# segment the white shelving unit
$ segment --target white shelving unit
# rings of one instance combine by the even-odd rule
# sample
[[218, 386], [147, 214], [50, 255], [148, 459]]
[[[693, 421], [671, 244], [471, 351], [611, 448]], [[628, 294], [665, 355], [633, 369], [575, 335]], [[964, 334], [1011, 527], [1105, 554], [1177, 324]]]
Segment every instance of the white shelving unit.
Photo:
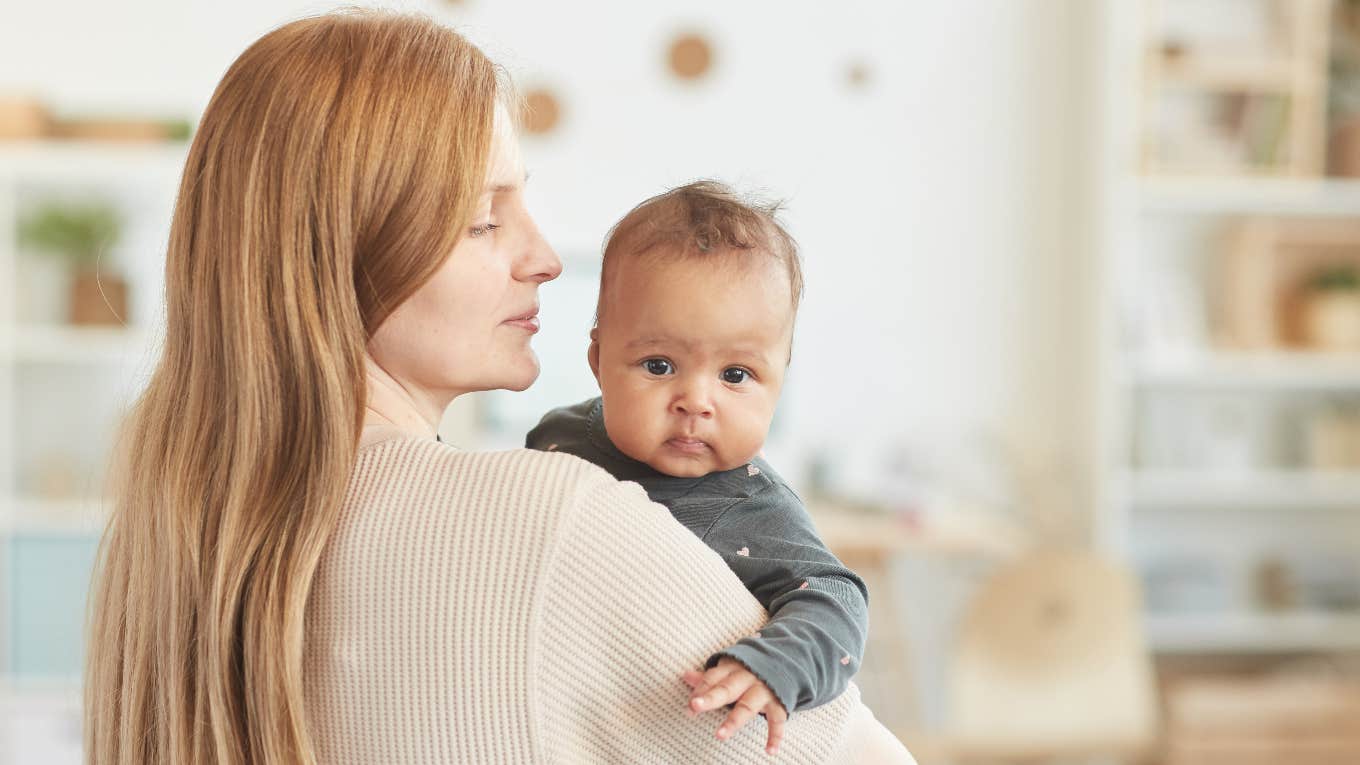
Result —
[[8, 184], [28, 180], [34, 181], [85, 184], [92, 182], [120, 182], [153, 179], [161, 181], [168, 180], [177, 185], [189, 144], [170, 143], [162, 144], [117, 143], [85, 141], [25, 141], [7, 144], [0, 143], [0, 170]]
[[[4, 709], [5, 729], [0, 731], [0, 762], [79, 762], [79, 677], [77, 673], [46, 674], [21, 671], [14, 654], [15, 581], [17, 540], [40, 540], [59, 549], [63, 539], [90, 546], [102, 530], [107, 508], [99, 495], [41, 496], [29, 489], [22, 469], [34, 435], [102, 450], [111, 436], [112, 413], [127, 402], [141, 375], [155, 359], [156, 332], [144, 322], [159, 318], [134, 309], [130, 327], [77, 327], [20, 314], [22, 278], [17, 230], [22, 211], [36, 198], [53, 194], [94, 192], [117, 201], [127, 217], [123, 241], [110, 252], [136, 296], [148, 301], [159, 296], [164, 243], [188, 145], [99, 144], [86, 142], [28, 142], [0, 145], [0, 709]], [[83, 620], [84, 602], [58, 605], [64, 615], [75, 607]], [[32, 433], [33, 423], [50, 422], [52, 432]], [[98, 485], [96, 476], [80, 476], [78, 487]]]
[[1256, 509], [1341, 510], [1360, 508], [1360, 473], [1341, 471], [1253, 471], [1249, 473], [1192, 471], [1144, 470], [1129, 472], [1127, 494], [1130, 505], [1137, 508], [1220, 510], [1234, 512]]
[[1146, 213], [1184, 215], [1306, 215], [1312, 217], [1354, 217], [1360, 210], [1360, 180], [1340, 179], [1310, 179], [1256, 178], [1243, 181], [1202, 178], [1154, 178], [1141, 180], [1141, 207]]
[[1165, 654], [1225, 654], [1352, 652], [1360, 642], [1360, 616], [1323, 613], [1296, 612], [1276, 614], [1245, 614], [1241, 613], [1165, 616], [1151, 616], [1146, 623], [1151, 644]]
[[1253, 390], [1291, 394], [1308, 390], [1327, 390], [1350, 391], [1360, 388], [1360, 358], [1305, 352], [1247, 353], [1207, 352], [1199, 354], [1174, 357], [1130, 359], [1127, 383], [1134, 388], [1197, 390]]
[[108, 508], [102, 499], [66, 499], [60, 500], [28, 498], [20, 496], [12, 499], [11, 510], [0, 529], [2, 534], [54, 534], [95, 535], [101, 532], [108, 515]]
[[[74, 683], [29, 683], [0, 686], [0, 711], [0, 741], [4, 742], [4, 748], [0, 750], [0, 761], [23, 765], [42, 763], [46, 765], [79, 765], [84, 762], [81, 744], [81, 725], [80, 686]], [[6, 753], [11, 759], [5, 761]]]
[[[1203, 231], [1236, 218], [1271, 216], [1327, 219], [1360, 216], [1360, 180], [1287, 177], [1150, 177], [1140, 171], [1140, 125], [1148, 87], [1143, 78], [1146, 56], [1144, 3], [1106, 0], [1104, 16], [1100, 252], [1102, 266], [1099, 440], [1104, 468], [1099, 488], [1098, 532], [1103, 545], [1138, 568], [1164, 554], [1221, 562], [1225, 556], [1241, 555], [1229, 576], [1243, 577], [1255, 555], [1281, 551], [1306, 555], [1321, 544], [1360, 555], [1360, 471], [1318, 472], [1287, 466], [1233, 466], [1229, 469], [1142, 465], [1138, 447], [1142, 403], [1155, 395], [1222, 396], [1279, 406], [1340, 397], [1360, 401], [1360, 359], [1306, 352], [1230, 353], [1213, 350], [1204, 342], [1159, 347], [1145, 327], [1147, 294], [1167, 283], [1147, 276], [1157, 269], [1175, 269], [1184, 280], [1205, 287], [1206, 237], [1175, 235], [1182, 228]], [[1326, 611], [1305, 605], [1293, 611], [1266, 611], [1241, 596], [1253, 586], [1241, 582], [1229, 608], [1148, 609], [1145, 622], [1150, 644], [1156, 653], [1237, 655], [1360, 651], [1360, 612]]]

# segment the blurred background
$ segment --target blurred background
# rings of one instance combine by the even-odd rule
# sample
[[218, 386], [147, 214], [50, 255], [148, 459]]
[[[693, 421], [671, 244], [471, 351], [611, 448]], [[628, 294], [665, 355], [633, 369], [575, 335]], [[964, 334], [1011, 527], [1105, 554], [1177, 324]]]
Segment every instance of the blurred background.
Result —
[[[464, 448], [514, 448], [546, 409], [596, 394], [585, 360], [603, 234], [633, 204], [669, 186], [706, 175], [787, 200], [786, 221], [803, 248], [808, 285], [792, 367], [767, 454], [805, 497], [828, 544], [871, 583], [872, 640], [859, 683], [874, 710], [926, 764], [963, 762], [1360, 764], [1360, 3], [1355, 0], [985, 0], [835, 3], [428, 0], [388, 6], [426, 12], [459, 28], [509, 70], [524, 95], [530, 206], [567, 268], [542, 294], [541, 380], [526, 394], [484, 393], [455, 401], [440, 434]], [[0, 763], [79, 763], [79, 695], [84, 597], [104, 509], [101, 493], [114, 427], [154, 365], [163, 326], [162, 269], [169, 219], [187, 143], [221, 73], [248, 44], [276, 24], [333, 7], [326, 2], [14, 1], [0, 11], [0, 710]]]

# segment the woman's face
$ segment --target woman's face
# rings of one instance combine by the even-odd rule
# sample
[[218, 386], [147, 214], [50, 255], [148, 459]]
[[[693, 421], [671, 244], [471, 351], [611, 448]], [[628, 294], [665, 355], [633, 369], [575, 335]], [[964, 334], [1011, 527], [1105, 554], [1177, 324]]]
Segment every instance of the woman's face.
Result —
[[411, 393], [441, 407], [463, 392], [496, 389], [524, 390], [536, 379], [540, 366], [529, 342], [538, 329], [538, 286], [559, 276], [562, 263], [539, 232], [523, 201], [525, 173], [516, 135], [502, 111], [498, 110], [488, 180], [469, 228], [436, 273], [378, 327], [368, 346], [373, 360]]

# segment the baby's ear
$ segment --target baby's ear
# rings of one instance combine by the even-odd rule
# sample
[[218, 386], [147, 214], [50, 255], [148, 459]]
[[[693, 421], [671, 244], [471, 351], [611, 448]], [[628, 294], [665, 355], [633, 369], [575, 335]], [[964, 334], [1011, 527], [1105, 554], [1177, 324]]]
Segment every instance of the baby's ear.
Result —
[[598, 327], [591, 329], [590, 334], [591, 341], [588, 350], [588, 361], [598, 386], [600, 377], [599, 370], [599, 354]]

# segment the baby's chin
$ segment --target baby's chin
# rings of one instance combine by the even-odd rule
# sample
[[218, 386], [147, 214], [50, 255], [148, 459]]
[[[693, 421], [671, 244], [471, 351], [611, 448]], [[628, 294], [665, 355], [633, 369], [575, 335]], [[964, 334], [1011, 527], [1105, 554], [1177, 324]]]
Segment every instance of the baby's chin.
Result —
[[718, 468], [698, 463], [671, 459], [655, 458], [645, 461], [648, 465], [659, 472], [672, 477], [681, 478], [694, 478], [703, 476], [718, 470]]
[[709, 455], [705, 458], [678, 457], [664, 454], [653, 454], [648, 459], [640, 460], [659, 472], [672, 477], [681, 478], [698, 478], [712, 473], [725, 471], [747, 464], [749, 460], [744, 460], [734, 464], [728, 465], [714, 455]]

